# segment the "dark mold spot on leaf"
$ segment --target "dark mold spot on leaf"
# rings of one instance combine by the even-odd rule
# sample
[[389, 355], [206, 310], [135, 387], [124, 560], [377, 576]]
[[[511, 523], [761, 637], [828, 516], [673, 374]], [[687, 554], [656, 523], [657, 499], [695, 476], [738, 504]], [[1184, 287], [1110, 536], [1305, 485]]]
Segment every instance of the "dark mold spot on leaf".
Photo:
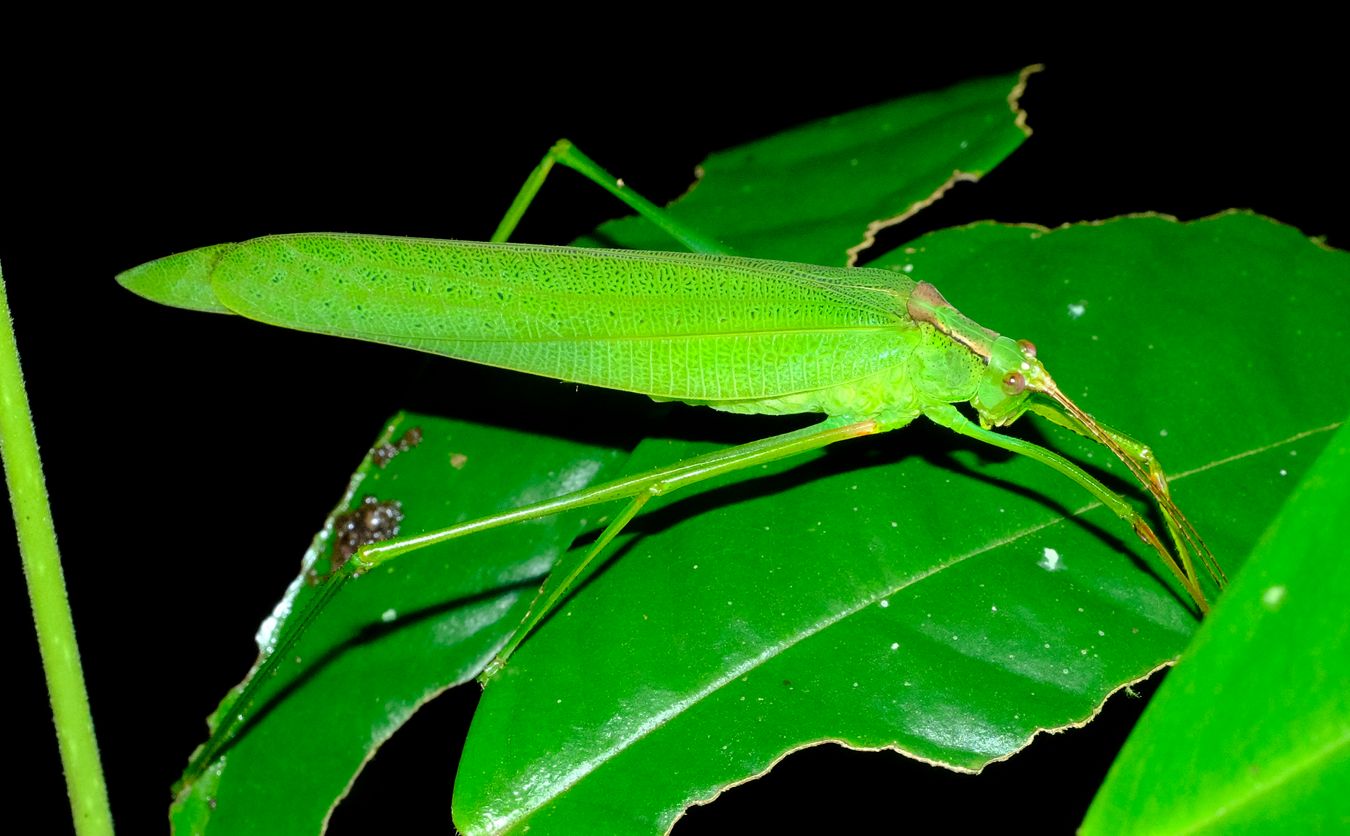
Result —
[[420, 427], [411, 427], [395, 442], [386, 442], [371, 450], [370, 457], [372, 463], [378, 468], [383, 469], [398, 455], [419, 445], [422, 439], [422, 432]]
[[358, 507], [339, 515], [334, 519], [333, 532], [333, 548], [330, 573], [338, 571], [355, 553], [362, 546], [390, 539], [398, 535], [400, 524], [403, 518], [401, 503], [395, 500], [378, 501], [375, 497], [366, 495]]

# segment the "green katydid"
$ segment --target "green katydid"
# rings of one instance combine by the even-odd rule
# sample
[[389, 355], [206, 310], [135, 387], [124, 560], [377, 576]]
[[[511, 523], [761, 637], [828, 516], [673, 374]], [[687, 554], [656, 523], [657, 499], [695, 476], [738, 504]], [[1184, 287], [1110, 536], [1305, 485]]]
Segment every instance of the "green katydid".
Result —
[[[1221, 586], [1223, 572], [1169, 495], [1166, 476], [1147, 446], [1097, 423], [1060, 391], [1027, 340], [1016, 341], [979, 326], [945, 301], [934, 286], [888, 270], [819, 267], [734, 257], [719, 245], [679, 225], [564, 142], [555, 147], [531, 176], [489, 243], [324, 234], [283, 235], [208, 247], [157, 260], [119, 275], [123, 285], [154, 300], [196, 309], [240, 314], [272, 324], [398, 345], [490, 365], [742, 413], [824, 413], [818, 424], [425, 535], [368, 545], [343, 567], [297, 631], [350, 576], [422, 547], [483, 530], [621, 498], [628, 503], [576, 565], [558, 568], [522, 624], [484, 673], [490, 677], [567, 594], [603, 550], [652, 497], [709, 478], [856, 437], [898, 429], [921, 415], [964, 436], [1040, 461], [1079, 484], [1116, 514], [1154, 549], [1203, 613], [1209, 609], [1190, 555], [1197, 553]], [[504, 244], [555, 162], [574, 168], [604, 186], [693, 252], [660, 253]], [[1065, 458], [1032, 443], [996, 432], [1028, 411], [1099, 442], [1119, 457], [1157, 501], [1174, 546], [1170, 548], [1123, 498]], [[193, 762], [202, 767], [219, 749], [208, 744]], [[979, 416], [973, 422], [953, 405], [967, 401]]]

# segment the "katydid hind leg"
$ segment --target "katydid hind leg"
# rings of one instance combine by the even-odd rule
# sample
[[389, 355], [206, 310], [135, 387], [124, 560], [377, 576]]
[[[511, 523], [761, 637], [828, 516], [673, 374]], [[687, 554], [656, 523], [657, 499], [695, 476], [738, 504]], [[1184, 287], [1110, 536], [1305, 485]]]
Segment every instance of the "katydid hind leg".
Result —
[[[647, 475], [652, 477], [606, 527], [594, 543], [573, 563], [564, 555], [545, 581], [518, 629], [485, 669], [479, 680], [486, 682], [503, 669], [508, 659], [531, 632], [598, 568], [596, 561], [617, 536], [637, 515], [650, 499], [703, 479], [752, 465], [792, 455], [840, 440], [835, 422], [827, 421], [802, 433], [791, 433], [718, 452], [712, 455], [723, 460], [720, 465], [737, 464], [698, 474], [693, 480], [684, 475], [687, 466], [698, 459], [679, 463], [663, 471], [649, 471]], [[849, 428], [844, 438], [867, 433]]]
[[597, 558], [637, 514], [654, 494], [649, 492], [635, 495], [619, 514], [610, 521], [600, 536], [577, 561], [571, 562], [567, 553], [563, 555], [541, 587], [520, 625], [505, 645], [497, 653], [480, 676], [480, 681], [486, 682], [502, 670], [513, 653], [535, 628], [557, 608], [571, 592], [595, 572]]
[[826, 446], [835, 442], [878, 432], [881, 428], [873, 420], [855, 421], [831, 418], [812, 426], [688, 459], [669, 466], [626, 477], [504, 512], [417, 535], [392, 539], [362, 547], [347, 564], [358, 573], [365, 572], [402, 555], [433, 545], [488, 529], [636, 496], [645, 493], [661, 494], [716, 476]]
[[721, 450], [511, 511], [416, 536], [385, 541], [364, 547], [344, 568], [343, 579], [348, 571], [367, 571], [390, 560], [425, 547], [487, 529], [626, 498], [629, 503], [576, 564], [555, 567], [517, 631], [484, 672], [484, 680], [501, 670], [508, 658], [535, 627], [547, 617], [588, 574], [598, 557], [650, 499], [711, 478], [827, 446], [835, 442], [883, 431], [877, 422], [830, 418], [814, 426]]
[[527, 178], [490, 240], [494, 242], [506, 242], [532, 202], [555, 165], [562, 165], [579, 173], [622, 201], [642, 217], [670, 235], [673, 244], [679, 244], [693, 252], [716, 254], [732, 254], [729, 247], [696, 231], [675, 219], [669, 213], [629, 187], [620, 179], [613, 176], [578, 149], [569, 140], [563, 139], [554, 144]]
[[942, 403], [924, 407], [924, 414], [936, 423], [963, 435], [1040, 462], [1050, 467], [1080, 485], [1131, 527], [1155, 551], [1203, 613], [1208, 613], [1209, 605], [1192, 571], [1188, 573], [1184, 564], [1170, 552], [1144, 518], [1122, 497], [1064, 457], [1033, 443], [986, 429], [969, 420], [950, 404]]

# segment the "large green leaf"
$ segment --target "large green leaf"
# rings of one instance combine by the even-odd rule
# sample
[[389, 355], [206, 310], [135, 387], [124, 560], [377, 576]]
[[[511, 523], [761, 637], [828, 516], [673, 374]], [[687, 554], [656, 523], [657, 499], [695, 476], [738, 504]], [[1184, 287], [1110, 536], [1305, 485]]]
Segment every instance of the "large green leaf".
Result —
[[[473, 678], [518, 623], [561, 544], [569, 542], [586, 524], [575, 514], [515, 526], [423, 552], [351, 581], [307, 628], [279, 668], [243, 706], [229, 696], [216, 716], [245, 715], [249, 721], [208, 775], [185, 786], [174, 805], [173, 820], [177, 832], [316, 833], [372, 752], [419, 707], [446, 688]], [[302, 571], [276, 609], [277, 623], [264, 623], [259, 642], [271, 652], [279, 630], [321, 592], [312, 575], [327, 572], [334, 545], [337, 513], [360, 508], [366, 496], [401, 504], [401, 534], [410, 535], [529, 503], [602, 478], [624, 455], [607, 448], [423, 415], [398, 415], [373, 449], [396, 445], [414, 428], [421, 439], [382, 464], [369, 456], [355, 474], [347, 496], [305, 556]]]
[[[902, 221], [940, 197], [955, 181], [976, 181], [1016, 149], [1029, 134], [1018, 101], [1033, 67], [1017, 75], [979, 79], [943, 90], [870, 107], [780, 133], [772, 137], [713, 154], [699, 168], [700, 179], [688, 193], [667, 209], [672, 218], [710, 233], [742, 255], [826, 265], [850, 264], [857, 249], [870, 244], [875, 231]], [[658, 250], [678, 249], [670, 237], [642, 218], [631, 217], [608, 222], [580, 242], [597, 246]]]
[[[1108, 694], [1173, 660], [1197, 624], [1180, 592], [1125, 526], [1052, 471], [917, 428], [770, 467], [752, 479], [704, 486], [644, 515], [615, 560], [526, 642], [484, 693], [463, 755], [454, 798], [456, 825], [472, 833], [547, 827], [549, 832], [665, 830], [684, 808], [763, 771], [792, 750], [830, 739], [863, 748], [888, 747], [957, 769], [974, 770], [1020, 749], [1036, 732], [1087, 722]], [[947, 298], [978, 321], [1013, 336], [1031, 338], [1065, 391], [1108, 423], [1151, 443], [1174, 478], [1174, 496], [1232, 573], [1350, 404], [1350, 383], [1318, 374], [1319, 360], [1340, 350], [1350, 292], [1350, 256], [1319, 247], [1291, 228], [1250, 214], [1233, 213], [1185, 225], [1153, 216], [1055, 230], [985, 224], [931, 234], [884, 263], [940, 285]], [[1043, 435], [1091, 468], [1117, 470], [1106, 451], [1051, 427]], [[648, 448], [635, 455], [634, 467], [685, 456], [703, 447]]]
[[1164, 832], [1262, 833], [1275, 831], [1318, 833], [1345, 832], [1350, 826], [1350, 624], [1345, 617], [1345, 603], [1350, 600], [1350, 570], [1344, 558], [1350, 533], [1344, 511], [1350, 507], [1350, 426], [1342, 426], [1263, 537], [1245, 570], [1152, 702], [1122, 752], [1084, 822], [1083, 833]]

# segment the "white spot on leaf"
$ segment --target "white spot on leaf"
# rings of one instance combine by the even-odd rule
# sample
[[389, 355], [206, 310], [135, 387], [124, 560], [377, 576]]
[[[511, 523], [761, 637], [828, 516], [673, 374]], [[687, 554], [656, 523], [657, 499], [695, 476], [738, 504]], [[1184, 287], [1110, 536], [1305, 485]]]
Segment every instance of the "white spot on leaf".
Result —
[[1038, 562], [1038, 566], [1048, 571], [1053, 572], [1062, 570], [1061, 557], [1055, 548], [1045, 547], [1043, 551], [1042, 559]]

